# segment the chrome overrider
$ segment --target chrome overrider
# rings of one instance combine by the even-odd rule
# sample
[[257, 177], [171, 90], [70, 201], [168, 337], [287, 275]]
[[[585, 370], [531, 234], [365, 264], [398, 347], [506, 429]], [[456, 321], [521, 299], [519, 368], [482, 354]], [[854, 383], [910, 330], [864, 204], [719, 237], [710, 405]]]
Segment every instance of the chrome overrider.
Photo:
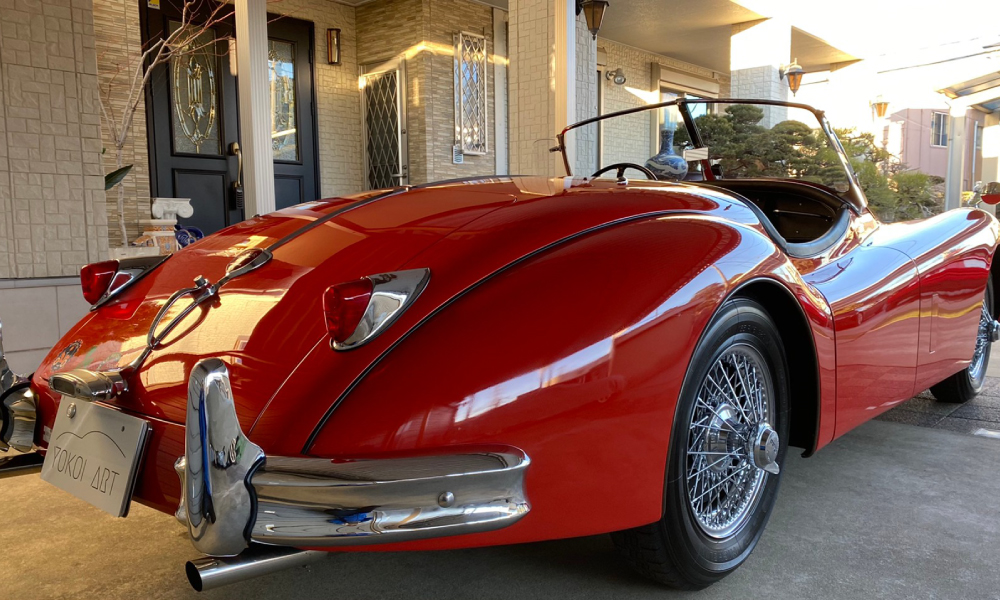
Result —
[[[197, 364], [190, 375], [185, 455], [174, 465], [182, 484], [181, 502], [175, 517], [186, 525], [196, 549], [214, 557], [237, 555], [253, 543], [314, 548], [396, 542], [493, 530], [514, 524], [530, 510], [524, 490], [524, 476], [530, 461], [522, 451], [509, 447], [456, 454], [385, 459], [337, 460], [314, 458], [269, 457], [246, 437], [239, 425], [228, 370], [222, 360], [211, 358]], [[257, 575], [251, 569], [245, 576]]]
[[6, 452], [10, 448], [23, 452], [31, 452], [34, 448], [34, 433], [36, 421], [36, 398], [30, 388], [28, 379], [18, 376], [11, 371], [4, 355], [2, 335], [2, 324], [0, 324], [0, 451]]

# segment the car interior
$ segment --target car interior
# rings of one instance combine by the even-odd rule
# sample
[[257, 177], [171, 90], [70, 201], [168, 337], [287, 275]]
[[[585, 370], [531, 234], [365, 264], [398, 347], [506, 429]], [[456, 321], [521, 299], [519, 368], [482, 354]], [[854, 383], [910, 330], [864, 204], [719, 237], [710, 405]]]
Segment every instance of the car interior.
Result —
[[786, 180], [754, 179], [723, 179], [691, 183], [725, 189], [746, 199], [748, 206], [757, 213], [768, 232], [791, 256], [806, 257], [819, 254], [841, 239], [850, 224], [850, 210], [845, 202], [834, 194], [809, 184]]

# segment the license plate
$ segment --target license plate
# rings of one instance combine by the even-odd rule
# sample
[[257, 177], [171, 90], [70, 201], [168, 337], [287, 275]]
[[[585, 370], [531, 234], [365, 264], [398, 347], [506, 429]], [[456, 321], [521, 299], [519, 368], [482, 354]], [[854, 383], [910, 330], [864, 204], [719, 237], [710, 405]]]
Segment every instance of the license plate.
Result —
[[150, 428], [146, 421], [90, 402], [63, 397], [60, 404], [41, 471], [41, 478], [114, 516], [123, 517], [128, 513], [134, 485]]

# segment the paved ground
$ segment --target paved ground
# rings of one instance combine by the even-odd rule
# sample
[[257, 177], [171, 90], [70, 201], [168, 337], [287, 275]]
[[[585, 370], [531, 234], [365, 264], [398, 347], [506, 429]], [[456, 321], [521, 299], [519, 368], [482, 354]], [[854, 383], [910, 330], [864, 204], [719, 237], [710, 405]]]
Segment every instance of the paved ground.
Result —
[[[758, 548], [741, 569], [706, 592], [681, 594], [662, 589], [633, 575], [616, 557], [607, 536], [496, 548], [427, 553], [373, 553], [337, 555], [314, 565], [204, 593], [202, 597], [220, 599], [265, 598], [392, 598], [444, 600], [454, 598], [516, 599], [695, 598], [957, 598], [1000, 599], [1000, 517], [997, 500], [1000, 494], [1000, 440], [879, 421], [859, 427], [810, 459], [789, 458], [775, 512]], [[0, 586], [4, 596], [21, 600], [59, 598], [144, 599], [195, 598], [183, 575], [183, 562], [197, 555], [174, 519], [136, 504], [129, 519], [114, 519], [47, 485], [33, 474], [0, 480], [0, 549]]]
[[983, 389], [977, 397], [965, 404], [949, 404], [937, 402], [929, 390], [925, 391], [895, 408], [879, 416], [877, 419], [981, 435], [993, 435], [1000, 438], [1000, 360], [994, 360], [987, 370], [988, 375]]

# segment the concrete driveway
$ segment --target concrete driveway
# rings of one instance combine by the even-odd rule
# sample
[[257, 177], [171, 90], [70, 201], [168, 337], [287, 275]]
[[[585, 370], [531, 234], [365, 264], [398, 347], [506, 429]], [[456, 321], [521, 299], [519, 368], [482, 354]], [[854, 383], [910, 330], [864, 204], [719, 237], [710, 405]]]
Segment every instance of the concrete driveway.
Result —
[[[877, 420], [862, 426], [809, 459], [789, 458], [776, 509], [756, 551], [742, 568], [722, 582], [698, 594], [672, 592], [640, 579], [619, 561], [607, 536], [495, 548], [425, 553], [363, 553], [334, 555], [322, 562], [201, 594], [203, 598], [336, 598], [340, 599], [561, 598], [573, 599], [698, 597], [703, 598], [1000, 598], [1000, 440]], [[155, 599], [196, 597], [183, 575], [183, 562], [197, 555], [175, 519], [136, 504], [128, 519], [115, 519], [44, 483], [34, 474], [0, 480], [0, 546], [3, 550], [0, 584], [4, 597], [21, 599], [47, 598]], [[597, 509], [616, 510], [613, 498]]]

